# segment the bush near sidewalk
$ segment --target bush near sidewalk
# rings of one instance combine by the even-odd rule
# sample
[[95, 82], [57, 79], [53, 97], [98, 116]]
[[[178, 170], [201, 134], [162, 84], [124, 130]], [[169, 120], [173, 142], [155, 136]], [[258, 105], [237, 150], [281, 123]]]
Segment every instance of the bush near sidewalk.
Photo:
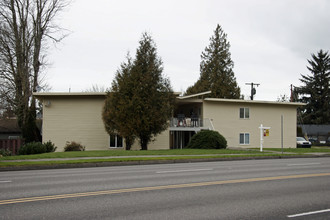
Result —
[[9, 150], [4, 149], [0, 149], [0, 157], [5, 157], [13, 155], [11, 154], [13, 153]]
[[84, 146], [77, 142], [73, 141], [69, 142], [66, 142], [66, 147], [65, 145], [64, 150], [65, 152], [70, 151], [85, 151], [85, 146]]
[[31, 142], [26, 144], [20, 148], [19, 153], [21, 155], [41, 154], [44, 153], [54, 152], [56, 149], [55, 145], [50, 141], [47, 142], [43, 144], [40, 142]]
[[205, 130], [206, 131], [201, 131], [194, 135], [188, 145], [187, 148], [200, 149], [225, 149], [227, 146], [227, 142], [225, 138], [218, 132], [217, 131]]

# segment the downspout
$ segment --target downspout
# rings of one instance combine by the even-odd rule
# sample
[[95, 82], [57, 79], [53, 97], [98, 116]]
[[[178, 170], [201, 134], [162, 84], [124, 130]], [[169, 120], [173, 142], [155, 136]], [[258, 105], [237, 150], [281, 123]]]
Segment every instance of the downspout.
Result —
[[213, 119], [209, 119], [210, 121], [211, 127], [212, 129], [210, 130], [215, 130], [214, 127], [212, 120], [213, 122]]

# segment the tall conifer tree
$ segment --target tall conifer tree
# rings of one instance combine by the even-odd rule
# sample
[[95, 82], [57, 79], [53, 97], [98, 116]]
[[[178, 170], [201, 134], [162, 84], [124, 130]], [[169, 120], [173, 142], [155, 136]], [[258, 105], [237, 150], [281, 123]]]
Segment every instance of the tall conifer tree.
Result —
[[131, 84], [130, 78], [132, 66], [132, 59], [128, 54], [127, 58], [127, 62], [122, 63], [119, 70], [117, 70], [115, 78], [112, 83], [111, 88], [107, 95], [103, 111], [103, 119], [105, 126], [106, 131], [111, 135], [119, 135], [125, 139], [126, 150], [130, 150], [133, 143], [134, 143], [135, 137], [133, 130], [130, 126], [131, 118], [134, 117], [132, 109], [134, 108], [130, 99], [133, 95], [134, 89]]
[[330, 58], [328, 52], [323, 52], [325, 51], [321, 50], [316, 54], [312, 54], [312, 59], [308, 60], [309, 66], [306, 67], [311, 73], [311, 75], [301, 75], [302, 78], [299, 80], [304, 84], [302, 87], [298, 88], [298, 92], [301, 96], [300, 101], [308, 104], [304, 107], [302, 117], [303, 115], [303, 122], [306, 124], [330, 124], [330, 83], [329, 85], [330, 77]]
[[236, 99], [240, 98], [240, 89], [237, 84], [233, 69], [234, 64], [231, 58], [230, 48], [230, 44], [227, 40], [227, 36], [224, 32], [219, 24], [218, 24], [214, 32], [214, 36], [210, 37], [210, 45], [207, 47], [205, 49], [201, 56], [200, 71], [200, 77], [198, 81], [192, 86], [187, 89], [186, 93], [187, 95], [192, 94], [203, 92], [211, 90], [212, 93], [208, 96], [216, 98], [231, 98]]
[[142, 150], [147, 150], [151, 139], [167, 129], [169, 120], [172, 114], [175, 98], [170, 83], [169, 79], [162, 75], [163, 65], [161, 60], [158, 56], [156, 46], [150, 35], [144, 33], [137, 49], [135, 59], [127, 64], [122, 65], [121, 72], [113, 82], [112, 87], [105, 104], [103, 115], [106, 129], [110, 132], [114, 130], [121, 134], [128, 134], [139, 139]]

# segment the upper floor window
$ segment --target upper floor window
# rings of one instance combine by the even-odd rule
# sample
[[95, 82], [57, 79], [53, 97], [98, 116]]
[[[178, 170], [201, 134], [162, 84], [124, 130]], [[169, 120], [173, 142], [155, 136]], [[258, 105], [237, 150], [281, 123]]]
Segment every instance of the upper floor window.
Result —
[[240, 118], [243, 119], [248, 119], [249, 117], [249, 108], [240, 108]]

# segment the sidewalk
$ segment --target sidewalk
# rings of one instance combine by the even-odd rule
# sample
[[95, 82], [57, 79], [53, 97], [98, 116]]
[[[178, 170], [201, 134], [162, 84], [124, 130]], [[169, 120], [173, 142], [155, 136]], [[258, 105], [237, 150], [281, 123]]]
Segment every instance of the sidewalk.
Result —
[[[300, 154], [296, 153], [282, 152], [267, 150], [262, 151], [267, 155], [261, 154], [250, 153], [248, 148], [246, 154], [213, 154], [191, 155], [146, 155], [124, 156], [89, 157], [61, 158], [32, 159], [20, 160], [0, 160], [0, 164], [4, 164], [12, 162], [24, 162], [61, 161], [64, 163], [58, 163], [22, 165], [12, 166], [0, 167], [0, 171], [14, 171], [31, 170], [52, 169], [97, 167], [118, 166], [136, 165], [159, 164], [182, 163], [204, 162], [221, 161], [246, 160], [275, 159], [298, 158], [330, 157], [330, 153], [308, 153]], [[141, 159], [122, 161], [106, 161], [96, 162], [92, 160], [115, 159], [124, 159], [127, 158], [141, 158]], [[65, 163], [65, 161], [78, 161], [75, 163]], [[143, 158], [156, 158], [149, 160], [143, 160]], [[176, 156], [179, 159], [175, 159]]]

